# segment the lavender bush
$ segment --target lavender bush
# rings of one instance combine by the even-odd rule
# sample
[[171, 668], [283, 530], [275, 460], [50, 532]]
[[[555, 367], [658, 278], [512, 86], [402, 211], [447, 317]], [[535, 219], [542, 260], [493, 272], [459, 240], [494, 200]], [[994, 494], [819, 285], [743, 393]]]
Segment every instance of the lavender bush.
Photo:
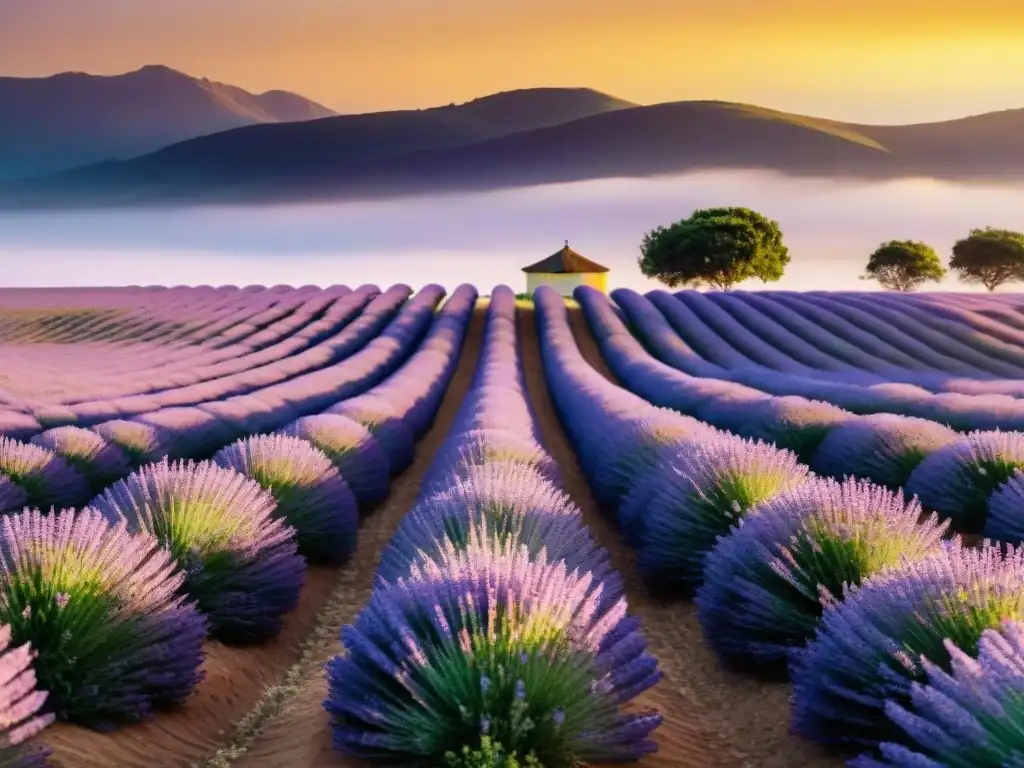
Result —
[[237, 471], [253, 479], [272, 493], [277, 503], [275, 516], [282, 518], [294, 529], [299, 552], [312, 562], [341, 563], [348, 559], [355, 547], [359, 518], [355, 497], [327, 455], [304, 440], [284, 435], [263, 435], [240, 440], [215, 454], [213, 461], [220, 466]]
[[559, 484], [561, 480], [560, 472], [556, 463], [543, 447], [529, 438], [507, 430], [476, 430], [451, 436], [437, 453], [422, 483], [427, 486], [446, 481], [449, 476], [463, 476], [474, 468], [493, 463], [504, 463], [531, 467], [539, 474], [554, 484]]
[[634, 759], [656, 748], [647, 736], [662, 722], [659, 714], [621, 711], [621, 706], [658, 681], [656, 662], [646, 653], [638, 622], [627, 614], [624, 600], [602, 605], [601, 588], [589, 575], [570, 574], [564, 565], [485, 551], [465, 554], [457, 570], [436, 570], [376, 592], [353, 625], [342, 628], [342, 639], [349, 654], [336, 657], [328, 664], [329, 693], [324, 705], [332, 717], [335, 747], [350, 754], [413, 763], [440, 762], [447, 753], [479, 748], [485, 735], [520, 755], [534, 755], [543, 766], [561, 768], [585, 761]]
[[388, 459], [392, 476], [399, 474], [412, 464], [415, 452], [415, 439], [411, 431], [397, 415], [386, 401], [372, 395], [366, 394], [345, 400], [327, 409], [325, 413], [345, 416], [366, 427], [379, 442]]
[[126, 522], [111, 525], [99, 511], [87, 509], [77, 512], [68, 509], [48, 516], [34, 509], [0, 519], [0, 623], [9, 624], [14, 642], [31, 644], [37, 655], [34, 669], [42, 687], [49, 692], [48, 705], [58, 717], [96, 727], [108, 727], [149, 717], [155, 708], [183, 701], [201, 679], [202, 647], [207, 628], [204, 617], [178, 593], [186, 577], [152, 537], [129, 535]]
[[724, 662], [775, 667], [785, 662], [790, 648], [802, 646], [813, 637], [824, 609], [842, 599], [844, 589], [892, 566], [924, 558], [939, 551], [947, 524], [940, 524], [936, 515], [920, 524], [921, 508], [915, 500], [908, 503], [901, 494], [852, 477], [841, 483], [831, 479], [814, 478], [761, 503], [709, 553], [705, 563], [704, 584], [696, 596], [699, 619], [708, 642]]
[[654, 480], [655, 486], [644, 511], [622, 521], [631, 532], [629, 539], [637, 543], [637, 565], [647, 582], [662, 589], [692, 588], [701, 583], [705, 557], [715, 546], [716, 540], [740, 521], [750, 508], [780, 493], [806, 483], [808, 471], [791, 452], [779, 450], [771, 445], [721, 435], [682, 447], [664, 466], [664, 474]]
[[987, 516], [984, 532], [986, 537], [1019, 545], [1024, 542], [1024, 472], [1015, 469], [1014, 475], [990, 496], [987, 505]]
[[904, 487], [912, 473], [925, 458], [960, 439], [960, 435], [945, 426], [923, 419], [887, 414], [877, 414], [850, 420], [831, 430], [820, 445], [811, 460], [810, 465], [816, 473], [838, 477], [849, 475], [870, 480], [894, 490]]
[[818, 742], [872, 747], [884, 741], [904, 742], [904, 733], [884, 716], [887, 699], [905, 707], [910, 701], [911, 683], [925, 680], [922, 656], [946, 671], [951, 663], [946, 639], [973, 657], [983, 630], [997, 627], [1004, 619], [1024, 619], [1024, 550], [1010, 548], [1005, 553], [995, 544], [969, 550], [956, 541], [946, 543], [939, 552], [921, 561], [910, 562], [871, 577], [823, 612], [817, 635], [806, 647], [793, 650], [790, 670], [794, 685], [790, 726], [798, 734]]
[[28, 495], [22, 487], [16, 484], [4, 476], [0, 476], [0, 514], [16, 511], [20, 509], [26, 505], [28, 501]]
[[800, 460], [806, 462], [811, 459], [829, 432], [851, 418], [852, 414], [828, 403], [796, 397], [767, 397], [750, 402], [734, 402], [718, 398], [712, 399], [698, 409], [696, 416], [720, 429], [745, 437], [771, 442], [781, 448], [794, 451]]
[[113, 523], [125, 518], [132, 533], [142, 532], [156, 538], [174, 557], [186, 574], [183, 592], [196, 601], [199, 610], [208, 618], [211, 635], [226, 642], [250, 642], [266, 640], [281, 629], [283, 615], [297, 607], [306, 572], [306, 563], [297, 553], [293, 529], [275, 515], [275, 498], [255, 481], [209, 462], [169, 462], [165, 461], [149, 465], [111, 487], [89, 504], [101, 512]]
[[37, 690], [35, 672], [32, 665], [36, 655], [28, 644], [9, 649], [11, 638], [11, 628], [3, 625], [0, 629], [0, 713], [0, 768], [47, 768], [49, 749], [26, 743], [52, 722], [54, 718], [53, 713], [39, 714], [49, 694], [44, 691]]
[[925, 507], [951, 518], [953, 527], [959, 531], [975, 533], [981, 531], [985, 524], [988, 498], [1000, 485], [1010, 479], [1018, 469], [1024, 469], [1024, 433], [992, 431], [973, 433], [927, 457], [908, 478], [906, 492], [917, 495]]
[[43, 506], [78, 505], [89, 497], [89, 489], [84, 478], [58, 455], [47, 449], [34, 445], [0, 437], [0, 477], [5, 477], [25, 491], [27, 505]]
[[283, 428], [282, 433], [305, 440], [324, 452], [338, 470], [351, 490], [361, 511], [368, 511], [386, 499], [390, 487], [391, 470], [388, 458], [379, 442], [366, 426], [339, 414], [321, 414], [302, 418]]
[[905, 733], [910, 745], [882, 743], [879, 756], [863, 756], [850, 762], [850, 768], [1014, 768], [1024, 761], [1024, 731], [1020, 727], [1021, 704], [1024, 700], [1024, 628], [1017, 621], [1006, 621], [997, 629], [986, 629], [979, 640], [977, 661], [947, 639], [950, 673], [926, 659], [921, 659], [928, 683], [912, 683], [909, 707], [889, 701], [884, 708], [889, 719]]
[[614, 439], [602, 441], [597, 447], [608, 457], [600, 464], [607, 464], [607, 470], [596, 473], [591, 483], [596, 497], [608, 505], [614, 505], [630, 488], [641, 471], [648, 466], [665, 446], [679, 446], [691, 440], [709, 439], [717, 432], [706, 425], [667, 409], [656, 408], [632, 420], [624, 420]]
[[94, 431], [72, 426], [65, 426], [47, 430], [31, 438], [30, 443], [54, 452], [86, 479], [92, 491], [96, 492], [130, 473], [131, 469], [128, 456], [120, 447], [104, 439]]
[[98, 424], [91, 429], [107, 441], [117, 446], [128, 456], [133, 468], [158, 460], [167, 454], [167, 437], [155, 426], [139, 422], [115, 419]]
[[564, 562], [571, 571], [591, 574], [603, 583], [605, 599], [618, 599], [622, 593], [620, 577], [611, 570], [607, 552], [598, 546], [583, 523], [579, 511], [565, 494], [529, 465], [491, 463], [472, 467], [463, 475], [456, 475], [437, 492], [425, 495], [405, 517], [381, 558], [378, 574], [380, 580], [389, 584], [408, 577], [414, 567], [424, 567], [427, 562], [439, 563], [450, 557], [450, 550], [458, 552], [490, 540], [511, 551], [525, 550], [531, 558], [543, 557]]

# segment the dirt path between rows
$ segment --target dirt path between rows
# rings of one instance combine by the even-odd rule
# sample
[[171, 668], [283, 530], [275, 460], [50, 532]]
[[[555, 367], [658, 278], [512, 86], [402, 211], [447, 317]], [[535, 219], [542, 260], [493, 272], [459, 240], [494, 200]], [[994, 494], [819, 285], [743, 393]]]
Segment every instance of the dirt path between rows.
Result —
[[418, 444], [414, 463], [395, 483], [388, 499], [367, 522], [362, 532], [355, 560], [343, 573], [344, 589], [347, 598], [332, 619], [331, 639], [313, 658], [301, 689], [283, 705], [278, 713], [252, 742], [244, 754], [229, 762], [233, 768], [322, 768], [364, 764], [343, 757], [332, 749], [328, 715], [321, 706], [328, 689], [321, 665], [343, 649], [338, 638], [340, 627], [353, 621], [370, 596], [373, 576], [382, 551], [390, 540], [398, 524], [419, 496], [421, 480], [436, 452], [447, 436], [456, 414], [471, 384], [482, 340], [487, 302], [481, 301], [477, 306], [468, 331], [457, 369], [432, 428]]
[[212, 641], [206, 643], [205, 678], [185, 705], [173, 711], [162, 712], [150, 720], [109, 733], [101, 733], [66, 723], [57, 723], [44, 731], [41, 740], [53, 748], [52, 764], [57, 768], [144, 768], [186, 766], [209, 753], [233, 722], [245, 714], [261, 696], [265, 687], [273, 683], [281, 672], [297, 658], [302, 641], [313, 627], [318, 613], [326, 602], [339, 577], [338, 569], [315, 568], [309, 570], [299, 606], [287, 619], [282, 633], [269, 643], [249, 648], [231, 647]]
[[[255, 648], [231, 648], [215, 642], [207, 643], [206, 679], [180, 710], [162, 713], [144, 723], [104, 735], [69, 724], [56, 724], [43, 732], [43, 741], [54, 748], [53, 766], [59, 768], [187, 768], [198, 764], [237, 736], [234, 724], [257, 707], [268, 688], [279, 682], [284, 674], [307, 651], [307, 640], [325, 618], [331, 623], [330, 638], [335, 641], [341, 624], [350, 622], [367, 599], [380, 553], [418, 494], [420, 479], [447, 432], [473, 375], [482, 334], [485, 305], [482, 301], [472, 318], [460, 363], [434, 426], [417, 446], [415, 463], [394, 482], [387, 500], [367, 518], [361, 529], [355, 556], [343, 569], [311, 568], [298, 610], [289, 616], [284, 631], [273, 641]], [[316, 691], [311, 700], [295, 707], [303, 727], [268, 728], [253, 755], [268, 755], [260, 765], [276, 768], [313, 765], [315, 761], [298, 757], [318, 745], [329, 746], [325, 714], [320, 707], [325, 688], [316, 665], [337, 651], [332, 647], [312, 664]], [[302, 743], [303, 750], [293, 753], [292, 738]]]
[[[644, 764], [699, 768], [734, 766], [741, 768], [841, 768], [843, 760], [788, 732], [788, 700], [792, 687], [787, 683], [766, 682], [724, 669], [704, 640], [694, 605], [689, 600], [667, 601], [650, 598], [636, 574], [632, 550], [622, 544], [610, 522], [601, 514], [578, 467], [577, 459], [560, 425], [549, 397], [538, 352], [533, 310], [520, 308], [519, 328], [523, 341], [529, 392], [539, 417], [546, 446], [564, 473], [566, 489], [582, 511], [596, 538], [610, 551], [615, 564], [624, 577], [631, 610], [642, 618], [650, 647], [666, 677], [653, 691], [663, 702], [651, 703], [665, 713], [665, 723], [656, 733], [660, 746], [660, 755], [643, 760]], [[569, 309], [570, 326], [585, 360], [610, 381], [619, 384], [608, 368], [580, 310]]]

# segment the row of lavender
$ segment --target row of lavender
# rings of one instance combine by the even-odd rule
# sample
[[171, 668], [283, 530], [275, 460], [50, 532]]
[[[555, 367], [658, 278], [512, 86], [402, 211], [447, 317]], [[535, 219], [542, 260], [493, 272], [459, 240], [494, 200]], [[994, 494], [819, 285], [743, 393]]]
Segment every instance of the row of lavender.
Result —
[[[279, 433], [246, 438], [221, 450], [212, 461], [147, 464], [101, 493], [84, 509], [45, 514], [35, 509], [3, 517], [2, 523], [3, 589], [0, 617], [18, 643], [30, 642], [38, 653], [35, 672], [48, 695], [46, 708], [59, 718], [103, 728], [147, 717], [162, 706], [185, 700], [202, 678], [203, 642], [207, 636], [231, 643], [261, 642], [279, 632], [284, 616], [297, 605], [308, 562], [343, 563], [355, 547], [359, 512], [366, 513], [386, 495], [390, 477], [409, 465], [414, 442], [429, 428], [455, 368], [477, 296], [474, 288], [462, 285], [442, 307], [423, 342], [396, 373], [361, 396], [336, 403], [323, 414], [299, 419]], [[38, 710], [42, 695], [21, 706], [12, 696], [5, 722], [9, 727]], [[10, 743], [41, 726], [40, 720], [31, 727], [7, 735]], [[34, 765], [38, 752], [26, 752], [23, 765]], [[27, 693], [32, 687], [26, 675], [17, 689]]]
[[[627, 388], [651, 403], [674, 410], [731, 433], [760, 440], [791, 450], [817, 474], [835, 477], [853, 476], [919, 497], [925, 508], [952, 520], [955, 529], [965, 533], [978, 533], [1015, 544], [1024, 541], [1024, 509], [1001, 487], [1024, 467], [1024, 436], [1019, 432], [1000, 432], [997, 428], [1018, 426], [1016, 418], [1007, 418], [1005, 409], [990, 409], [982, 403], [996, 396], [930, 395], [952, 406], [953, 400], [965, 402], [957, 411], [962, 423], [985, 424], [990, 430], [961, 434], [937, 421], [957, 422], [950, 410], [939, 413], [922, 409], [937, 420], [905, 415], [895, 405], [890, 412], [859, 416], [829, 403], [797, 397], [777, 397], [733, 382], [707, 378], [694, 378], [657, 360], [637, 341], [604, 295], [584, 287], [575, 294], [610, 368]], [[1024, 403], [1001, 395], [1001, 400], [1012, 400], [1024, 416]], [[635, 303], [623, 297], [623, 305], [635, 311]]]
[[158, 411], [163, 408], [194, 405], [249, 393], [341, 361], [361, 346], [366, 334], [374, 335], [399, 310], [412, 292], [407, 286], [395, 286], [383, 294], [374, 286], [365, 286], [333, 303], [319, 318], [310, 323], [297, 311], [286, 318], [289, 332], [281, 341], [250, 353], [206, 363], [197, 355], [186, 376], [170, 376], [159, 367], [146, 372], [151, 382], [162, 381], [161, 387], [151, 386], [145, 394], [117, 396], [113, 393], [142, 388], [136, 377], [108, 390], [104, 399], [86, 400], [70, 405], [37, 410], [35, 415], [45, 424], [75, 423], [81, 425], [117, 417], [126, 418]]
[[[342, 285], [324, 289], [291, 289], [286, 287], [257, 291], [189, 289], [140, 294], [141, 302], [131, 302], [133, 291], [116, 292], [117, 305], [130, 304], [105, 312], [95, 307], [109, 291], [81, 291], [68, 298], [79, 308], [11, 308], [11, 297], [3, 297], [3, 311], [9, 314], [4, 326], [17, 325], [21, 314], [28, 313], [33, 325], [45, 326], [35, 335], [18, 334], [18, 329], [0, 326], [0, 339], [5, 340], [5, 356], [13, 367], [19, 391], [31, 393], [28, 400], [0, 392], [0, 401], [9, 409], [30, 415], [41, 405], [83, 402], [95, 397], [89, 393], [117, 393], [122, 396], [153, 391], [172, 383], [183, 384], [201, 381], [207, 366], [238, 359], [309, 332], [330, 333], [329, 314], [353, 292]], [[84, 343], [89, 345], [90, 357], [84, 362], [78, 348]], [[41, 343], [46, 343], [43, 356], [29, 354]], [[357, 292], [380, 293], [375, 287], [368, 285]], [[33, 300], [44, 304], [45, 294]]]
[[[380, 291], [376, 286], [363, 286], [354, 291], [342, 287], [326, 290], [312, 297], [297, 296], [278, 303], [249, 323], [237, 323], [225, 331], [251, 331], [228, 345], [215, 336], [209, 338], [212, 343], [192, 344], [178, 349], [156, 348], [141, 360], [135, 370], [122, 372], [102, 390], [103, 396], [98, 398], [86, 392], [69, 394], [58, 399], [59, 407], [37, 408], [32, 411], [42, 423], [49, 425], [72, 419], [81, 425], [104, 415], [103, 409], [92, 403], [114, 401], [107, 411], [127, 416], [164, 406], [187, 404], [219, 396], [220, 392], [204, 390], [202, 385], [224, 380], [229, 394], [250, 383], [263, 383], [251, 379], [253, 371], [265, 365], [279, 366], [289, 356], [309, 353], [309, 349], [341, 332]], [[248, 371], [250, 380], [238, 377]]]
[[[250, 434], [272, 432], [300, 417], [323, 410], [338, 401], [352, 398], [388, 377], [414, 349], [433, 322], [436, 307], [445, 293], [439, 286], [427, 286], [400, 309], [392, 305], [409, 295], [407, 286], [396, 286], [386, 305], [352, 323], [347, 357], [331, 365], [249, 393], [187, 406], [164, 408], [137, 416], [103, 422], [86, 429], [72, 426], [52, 428], [33, 437], [32, 446], [0, 438], [0, 512], [21, 508], [26, 504], [43, 508], [84, 504], [90, 495], [142, 465], [164, 456], [175, 458], [207, 458], [221, 446]], [[378, 421], [371, 411], [356, 420]]]
[[407, 763], [462, 765], [540, 765], [561, 768], [589, 761], [633, 759], [655, 748], [648, 736], [661, 721], [657, 713], [624, 713], [620, 707], [659, 679], [655, 660], [646, 654], [638, 620], [627, 615], [620, 579], [580, 519], [579, 511], [560, 489], [557, 467], [538, 442], [536, 422], [527, 400], [515, 333], [515, 298], [503, 285], [492, 293], [481, 355], [473, 382], [448, 437], [425, 477], [423, 491], [382, 556], [374, 593], [352, 626], [344, 627], [340, 636], [348, 652], [328, 664], [329, 694], [323, 706], [332, 714], [335, 747], [350, 754]]
[[[911, 377], [886, 368], [883, 375], [858, 372], [832, 374], [836, 380], [822, 381], [817, 371], [778, 371], [756, 366], [724, 369], [707, 362], [685, 342], [683, 336], [693, 337], [695, 320], [682, 312], [685, 305], [670, 296], [653, 293], [646, 297], [621, 288], [612, 294], [633, 331], [657, 359], [688, 377], [708, 378], [736, 384], [724, 384], [718, 389], [742, 394], [754, 390], [780, 396], [797, 396], [821, 400], [856, 414], [895, 413], [939, 421], [963, 430], [1005, 425], [1008, 421], [1023, 423], [1024, 403], [1019, 398], [1024, 391], [1024, 371], [1017, 373], [1017, 378], [989, 381], [951, 377], [947, 374], [932, 373]], [[941, 381], [943, 385], [971, 391], [934, 393], [921, 384], [926, 381]], [[775, 347], [762, 341], [758, 347], [759, 351], [779, 354]], [[603, 295], [598, 296], [587, 295], [588, 305], [608, 301]], [[705, 339], [701, 349], [714, 349], [712, 339]], [[804, 339], [793, 342], [814, 350]], [[909, 335], [896, 334], [895, 339], [912, 339]], [[781, 338], [773, 338], [775, 344], [782, 347]], [[898, 383], [913, 378], [919, 383]], [[802, 323], [810, 323], [805, 317], [798, 317]]]
[[[852, 477], [842, 482], [814, 476], [791, 451], [736, 436], [670, 410], [658, 408], [606, 380], [583, 359], [570, 328], [563, 299], [548, 288], [535, 293], [545, 370], [555, 404], [592, 485], [627, 540], [638, 548], [638, 564], [652, 586], [679, 594], [693, 591], [705, 637], [723, 662], [738, 669], [787, 675], [793, 680], [791, 727], [800, 735], [855, 755], [850, 765], [913, 768], [995, 768], [1013, 763], [1024, 743], [1011, 718], [1024, 686], [1024, 636], [1015, 621], [1024, 619], [1024, 552], [988, 544], [974, 550], [944, 536], [946, 524], [921, 515], [920, 505], [897, 492]], [[1018, 478], [1007, 486], [1019, 497], [1024, 485]]]
[[114, 419], [131, 418], [168, 408], [201, 405], [267, 388], [339, 362], [366, 343], [397, 313], [412, 292], [407, 286], [398, 285], [381, 294], [375, 286], [365, 286], [354, 292], [344, 289], [294, 307], [269, 327], [251, 335], [264, 338], [266, 343], [254, 340], [249, 348], [236, 344], [225, 347], [191, 347], [186, 355], [176, 360], [167, 348], [154, 349], [159, 365], [136, 358], [136, 369], [112, 377], [103, 389], [104, 397], [68, 396], [57, 402], [33, 408], [23, 416], [19, 434], [26, 435], [45, 426], [77, 425], [87, 426]]
[[671, 295], [657, 290], [646, 295], [684, 340], [701, 350], [698, 358], [727, 370], [760, 368], [766, 374], [780, 373], [851, 383], [903, 381], [932, 389], [970, 394], [1022, 394], [1020, 379], [1024, 373], [1024, 317], [1012, 306], [986, 299], [982, 307], [965, 301], [962, 294], [920, 296], [883, 293], [861, 294], [837, 292], [803, 293], [777, 291], [708, 293], [687, 290]]

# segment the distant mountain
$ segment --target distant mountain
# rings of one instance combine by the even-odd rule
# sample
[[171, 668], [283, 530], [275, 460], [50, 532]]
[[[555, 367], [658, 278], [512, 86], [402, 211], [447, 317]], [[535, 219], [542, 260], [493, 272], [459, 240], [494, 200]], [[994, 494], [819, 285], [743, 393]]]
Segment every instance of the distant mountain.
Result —
[[462, 105], [411, 112], [394, 112], [338, 117], [307, 123], [253, 126], [188, 141], [130, 161], [99, 164], [56, 175], [0, 185], [0, 207], [90, 206], [216, 202], [261, 202], [382, 196], [508, 187], [599, 178], [655, 176], [705, 169], [764, 169], [797, 176], [876, 178], [918, 177], [1015, 183], [1024, 181], [1024, 109], [935, 123], [900, 126], [859, 125], [775, 111], [748, 105], [713, 101], [679, 102], [640, 107], [588, 90], [541, 89], [499, 94]]
[[334, 116], [334, 112], [297, 94], [276, 90], [257, 95], [239, 88], [189, 76], [164, 66], [148, 66], [133, 72], [110, 77], [68, 72], [44, 78], [0, 78], [0, 178], [52, 172], [104, 160], [130, 158], [182, 140], [252, 124], [285, 122]]

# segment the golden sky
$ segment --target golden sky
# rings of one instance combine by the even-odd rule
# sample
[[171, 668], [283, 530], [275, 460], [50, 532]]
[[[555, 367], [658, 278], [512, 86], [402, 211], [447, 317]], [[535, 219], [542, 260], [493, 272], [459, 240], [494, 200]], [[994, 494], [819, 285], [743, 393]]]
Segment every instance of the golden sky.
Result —
[[939, 119], [1024, 105], [1024, 0], [506, 0], [0, 0], [0, 75], [39, 76], [70, 70], [112, 75], [154, 62], [256, 91], [278, 88], [296, 91], [343, 112], [433, 106], [515, 88], [542, 86], [587, 86], [644, 104], [687, 99], [724, 99], [854, 121], [890, 123]]

